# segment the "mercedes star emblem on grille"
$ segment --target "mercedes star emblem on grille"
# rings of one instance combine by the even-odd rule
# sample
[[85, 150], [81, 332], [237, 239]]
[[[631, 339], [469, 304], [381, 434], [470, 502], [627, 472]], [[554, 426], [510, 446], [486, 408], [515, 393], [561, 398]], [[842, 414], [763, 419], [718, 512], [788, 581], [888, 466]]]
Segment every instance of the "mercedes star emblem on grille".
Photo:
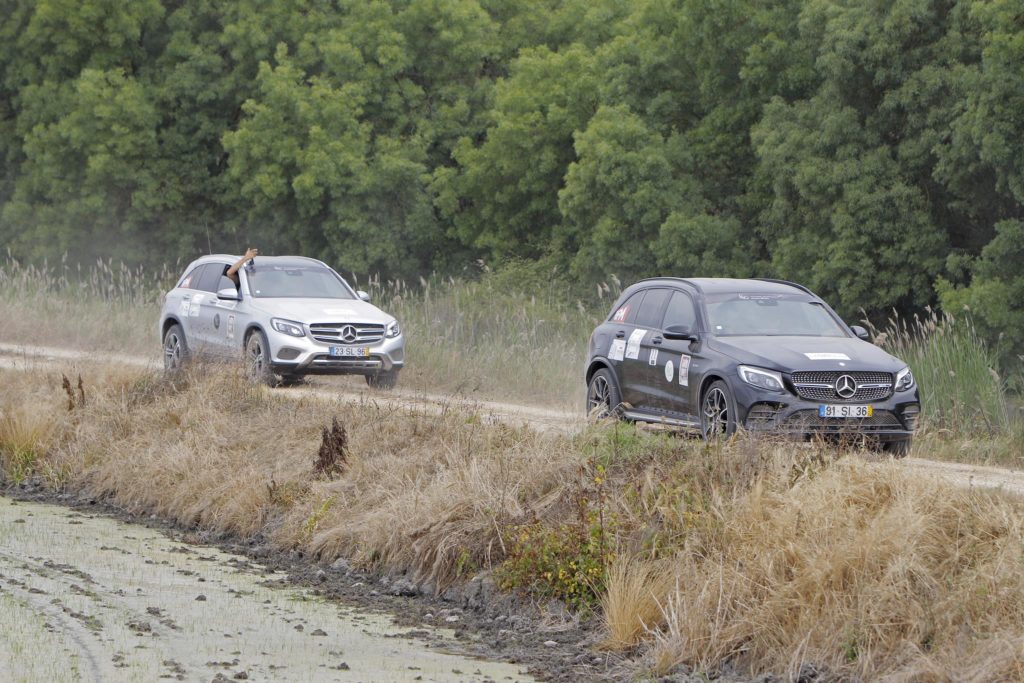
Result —
[[838, 377], [835, 384], [835, 389], [838, 396], [845, 399], [853, 397], [857, 393], [858, 386], [854, 378], [847, 374], [845, 374]]
[[351, 325], [346, 325], [341, 328], [340, 333], [341, 340], [346, 343], [354, 343], [357, 339], [357, 331], [355, 327]]

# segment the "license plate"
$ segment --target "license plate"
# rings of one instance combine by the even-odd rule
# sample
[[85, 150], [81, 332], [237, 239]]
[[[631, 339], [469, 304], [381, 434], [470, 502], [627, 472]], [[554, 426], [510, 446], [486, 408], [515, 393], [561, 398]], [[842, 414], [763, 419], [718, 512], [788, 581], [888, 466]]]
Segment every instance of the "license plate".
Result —
[[364, 358], [369, 356], [369, 347], [347, 347], [331, 346], [330, 349], [329, 355], [333, 357], [360, 357]]
[[826, 418], [867, 418], [873, 416], [873, 406], [869, 405], [819, 405], [819, 417]]

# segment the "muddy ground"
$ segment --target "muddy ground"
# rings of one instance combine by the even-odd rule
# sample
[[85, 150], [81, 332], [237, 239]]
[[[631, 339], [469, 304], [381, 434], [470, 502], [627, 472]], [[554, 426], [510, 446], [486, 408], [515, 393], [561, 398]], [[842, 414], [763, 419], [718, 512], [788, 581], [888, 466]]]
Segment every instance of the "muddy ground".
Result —
[[[82, 515], [102, 515], [163, 532], [174, 542], [199, 549], [207, 545], [245, 558], [234, 565], [258, 572], [268, 585], [307, 589], [310, 593], [369, 614], [384, 615], [406, 637], [422, 640], [456, 654], [510, 663], [537, 679], [551, 681], [608, 681], [635, 678], [638, 667], [622, 655], [605, 652], [598, 647], [601, 637], [599, 620], [571, 614], [556, 600], [543, 605], [497, 590], [487, 575], [476, 576], [466, 583], [435, 594], [422, 592], [432, 587], [413, 584], [405, 578], [366, 573], [350, 567], [342, 559], [328, 566], [294, 552], [283, 552], [258, 539], [246, 544], [228, 537], [214, 537], [192, 529], [184, 529], [152, 516], [136, 514], [98, 500], [67, 493], [57, 493], [30, 484], [1, 491], [9, 499], [63, 505]], [[698, 681], [682, 672], [663, 681]], [[455, 680], [485, 680], [467, 670], [465, 678], [455, 675]], [[450, 637], [439, 637], [432, 629], [451, 630]], [[367, 680], [383, 680], [368, 672]]]

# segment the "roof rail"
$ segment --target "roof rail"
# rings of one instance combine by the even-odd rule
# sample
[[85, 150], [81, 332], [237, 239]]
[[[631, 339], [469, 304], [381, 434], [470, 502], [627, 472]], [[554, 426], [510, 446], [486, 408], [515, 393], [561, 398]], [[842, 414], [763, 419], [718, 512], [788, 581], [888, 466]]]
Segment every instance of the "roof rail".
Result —
[[791, 286], [813, 296], [818, 296], [805, 286], [790, 281], [774, 278], [751, 278], [756, 280], [761, 281]]
[[646, 278], [638, 281], [633, 285], [645, 282], [663, 281], [668, 280], [678, 282], [689, 286], [698, 292], [703, 293], [703, 289], [695, 282], [688, 279], [668, 276], [664, 276], [660, 277]]

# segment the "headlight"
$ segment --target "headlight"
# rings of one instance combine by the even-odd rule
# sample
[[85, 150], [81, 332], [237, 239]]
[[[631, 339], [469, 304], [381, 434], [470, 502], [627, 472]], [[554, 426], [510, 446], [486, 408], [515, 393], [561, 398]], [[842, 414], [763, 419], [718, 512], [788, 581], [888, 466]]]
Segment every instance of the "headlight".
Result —
[[745, 382], [758, 388], [770, 391], [783, 391], [783, 384], [781, 374], [757, 368], [746, 366], [738, 366], [739, 377]]
[[301, 324], [299, 323], [287, 320], [274, 318], [270, 321], [274, 329], [281, 333], [296, 337], [302, 337], [306, 335]]
[[401, 333], [401, 329], [399, 323], [396, 321], [392, 321], [387, 327], [387, 338], [393, 338], [398, 337]]
[[895, 391], [906, 391], [914, 387], [915, 382], [911, 371], [908, 366], [896, 374], [896, 380]]

